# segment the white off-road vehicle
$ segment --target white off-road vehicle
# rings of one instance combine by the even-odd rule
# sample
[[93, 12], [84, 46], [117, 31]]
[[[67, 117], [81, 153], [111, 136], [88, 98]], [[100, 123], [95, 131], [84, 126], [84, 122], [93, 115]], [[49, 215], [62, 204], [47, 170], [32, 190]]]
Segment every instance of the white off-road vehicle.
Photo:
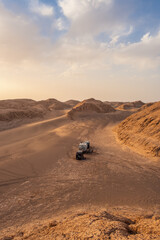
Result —
[[84, 141], [86, 142], [81, 142], [79, 145], [79, 150], [83, 151], [83, 153], [92, 153], [93, 151], [93, 150], [90, 146], [90, 142], [88, 141]]

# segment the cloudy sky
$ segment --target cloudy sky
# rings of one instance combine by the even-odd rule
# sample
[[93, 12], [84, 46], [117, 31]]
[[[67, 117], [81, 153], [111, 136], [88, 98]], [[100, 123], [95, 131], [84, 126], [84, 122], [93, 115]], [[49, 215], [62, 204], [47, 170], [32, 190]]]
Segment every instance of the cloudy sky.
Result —
[[82, 99], [92, 97], [103, 100], [112, 100], [129, 101], [142, 99], [144, 102], [160, 100], [160, 0], [0, 0], [0, 99], [17, 98], [30, 98], [37, 99], [56, 98], [60, 100], [75, 99]]

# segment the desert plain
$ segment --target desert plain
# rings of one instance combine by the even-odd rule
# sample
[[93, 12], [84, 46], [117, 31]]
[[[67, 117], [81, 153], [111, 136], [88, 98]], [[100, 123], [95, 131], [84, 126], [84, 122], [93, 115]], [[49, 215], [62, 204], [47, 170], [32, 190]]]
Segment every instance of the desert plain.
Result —
[[[82, 101], [70, 100], [66, 102], [61, 102], [55, 99], [37, 101], [25, 99], [7, 100], [0, 101], [0, 239], [6, 240], [15, 239], [92, 239], [160, 239], [160, 102], [145, 104], [140, 101], [129, 103], [101, 101], [93, 99], [89, 99]], [[86, 160], [76, 161], [75, 156], [79, 143], [88, 139], [94, 150], [92, 154], [86, 154]]]

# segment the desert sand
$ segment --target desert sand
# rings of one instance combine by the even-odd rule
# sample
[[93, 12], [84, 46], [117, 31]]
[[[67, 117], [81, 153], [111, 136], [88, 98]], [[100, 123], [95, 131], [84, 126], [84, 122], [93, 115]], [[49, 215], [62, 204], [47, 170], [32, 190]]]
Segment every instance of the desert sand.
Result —
[[160, 102], [156, 102], [158, 103], [144, 105], [139, 111], [123, 121], [116, 129], [118, 138], [121, 142], [131, 147], [138, 152], [142, 154], [144, 154], [155, 157], [160, 160]]
[[65, 103], [70, 106], [73, 107], [79, 103], [81, 102], [78, 100], [74, 100], [72, 99], [65, 102]]
[[117, 105], [117, 109], [122, 110], [131, 110], [134, 109], [132, 110], [140, 108], [146, 104], [141, 101], [133, 101], [135, 102], [130, 102], [124, 103], [118, 106]]
[[[159, 239], [160, 193], [160, 162], [141, 155], [119, 143], [116, 139], [114, 129], [118, 124], [133, 113], [132, 111], [122, 111], [118, 110], [108, 111], [102, 107], [101, 110], [97, 110], [97, 101], [92, 99], [89, 107], [76, 110], [76, 116], [72, 120], [68, 114], [72, 109], [55, 110], [54, 107], [50, 111], [50, 115], [44, 115], [42, 119], [32, 122], [26, 124], [25, 119], [21, 121], [21, 126], [13, 125], [11, 129], [6, 129], [0, 132], [0, 236], [3, 239], [18, 239]], [[89, 140], [94, 148], [94, 153], [87, 156], [86, 161], [75, 161], [75, 155], [79, 142], [85, 140]], [[58, 116], [54, 116], [55, 111], [59, 111]], [[6, 124], [10, 122], [4, 120]]]
[[72, 120], [76, 117], [80, 118], [81, 117], [87, 114], [87, 115], [95, 112], [98, 113], [106, 113], [115, 112], [115, 110], [110, 104], [104, 103], [103, 102], [99, 100], [94, 100], [96, 99], [93, 98], [84, 100], [83, 101], [78, 103], [67, 113], [68, 117], [72, 119]]
[[24, 125], [24, 123], [31, 123], [46, 119], [50, 119], [51, 118], [60, 116], [64, 114], [65, 114], [67, 109], [71, 109], [73, 106], [77, 104], [77, 101], [71, 100], [70, 100], [66, 102], [61, 102], [57, 100], [52, 98], [52, 99], [43, 100], [39, 101], [35, 101], [31, 99], [23, 99], [1, 100], [0, 103], [0, 131], [16, 127], [22, 125]]
[[147, 213], [143, 211], [137, 213], [137, 209], [123, 208], [123, 210], [120, 208], [113, 208], [107, 211], [103, 210], [98, 212], [95, 210], [88, 212], [83, 211], [85, 210], [78, 211], [74, 210], [74, 215], [68, 212], [64, 215], [59, 217], [46, 220], [42, 221], [39, 221], [25, 225], [16, 229], [16, 232], [11, 232], [5, 235], [7, 236], [2, 239], [10, 239], [18, 240], [27, 239], [31, 240], [40, 239], [46, 240], [61, 239], [92, 239], [97, 240], [101, 239], [112, 240], [119, 239], [126, 240], [159, 239], [160, 231], [160, 217], [151, 213]]

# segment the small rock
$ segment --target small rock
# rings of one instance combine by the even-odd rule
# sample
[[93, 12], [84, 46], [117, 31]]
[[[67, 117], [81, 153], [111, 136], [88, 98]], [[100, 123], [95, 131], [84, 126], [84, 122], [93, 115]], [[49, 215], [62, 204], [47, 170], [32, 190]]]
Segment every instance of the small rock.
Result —
[[53, 227], [57, 226], [57, 222], [55, 221], [54, 221], [50, 223], [49, 224], [50, 229], [52, 227]]
[[18, 236], [20, 237], [24, 236], [24, 232], [18, 232], [17, 235]]
[[1, 240], [13, 240], [14, 238], [14, 236], [6, 236]]
[[154, 220], [160, 220], [160, 216], [155, 215], [151, 218]]

